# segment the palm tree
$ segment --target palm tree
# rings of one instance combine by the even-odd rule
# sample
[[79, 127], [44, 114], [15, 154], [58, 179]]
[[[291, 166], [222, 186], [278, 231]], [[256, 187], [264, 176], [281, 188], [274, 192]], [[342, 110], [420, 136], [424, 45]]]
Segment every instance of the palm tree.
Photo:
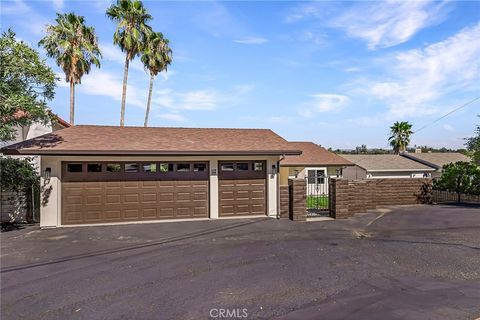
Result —
[[81, 83], [82, 76], [90, 72], [92, 63], [100, 69], [101, 53], [98, 46], [98, 40], [93, 27], [86, 26], [84, 17], [75, 15], [74, 13], [62, 14], [57, 13], [56, 24], [47, 26], [46, 35], [38, 44], [45, 48], [48, 56], [55, 59], [58, 66], [62, 68], [66, 76], [66, 81], [70, 83], [70, 123], [74, 125], [74, 115], [75, 85]]
[[126, 94], [129, 62], [135, 58], [142, 50], [145, 39], [151, 31], [151, 28], [145, 23], [153, 18], [148, 13], [142, 2], [138, 0], [117, 0], [117, 3], [112, 5], [107, 9], [106, 14], [110, 19], [117, 23], [117, 28], [114, 34], [114, 44], [118, 45], [122, 51], [126, 53], [123, 84], [121, 111], [120, 125], [123, 126], [124, 122]]
[[396, 121], [390, 128], [391, 132], [391, 136], [389, 138], [390, 144], [393, 148], [395, 154], [399, 154], [400, 152], [404, 152], [410, 141], [410, 137], [413, 132], [411, 131], [412, 125], [405, 121], [400, 122]]
[[169, 40], [163, 37], [162, 32], [152, 32], [147, 37], [141, 58], [146, 70], [150, 73], [150, 82], [144, 126], [148, 127], [148, 120], [150, 109], [153, 84], [154, 78], [159, 72], [166, 71], [168, 66], [172, 61], [172, 51], [169, 45]]

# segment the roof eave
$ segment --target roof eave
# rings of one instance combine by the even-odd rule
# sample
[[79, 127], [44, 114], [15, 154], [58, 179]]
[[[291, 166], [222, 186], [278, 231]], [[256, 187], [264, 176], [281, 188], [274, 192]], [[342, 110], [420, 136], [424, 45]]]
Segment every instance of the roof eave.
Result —
[[413, 171], [436, 171], [436, 169], [432, 168], [427, 168], [423, 169], [377, 169], [373, 170], [369, 169], [364, 169], [367, 170], [369, 172], [396, 172]]
[[292, 163], [284, 164], [280, 163], [280, 166], [285, 167], [292, 167], [301, 166], [305, 167], [322, 166], [353, 166], [356, 164], [350, 163], [308, 163], [309, 164], [303, 163]]
[[221, 155], [238, 156], [243, 155], [268, 156], [272, 155], [276, 156], [287, 155], [300, 155], [302, 151], [296, 150], [269, 150], [247, 151], [143, 151], [121, 150], [68, 150], [70, 151], [62, 150], [45, 149], [41, 150], [2, 149], [1, 152], [7, 155], [38, 155], [49, 156], [47, 155], [56, 156], [86, 156], [84, 155], [93, 156], [119, 156], [123, 155], [142, 156], [208, 156]]

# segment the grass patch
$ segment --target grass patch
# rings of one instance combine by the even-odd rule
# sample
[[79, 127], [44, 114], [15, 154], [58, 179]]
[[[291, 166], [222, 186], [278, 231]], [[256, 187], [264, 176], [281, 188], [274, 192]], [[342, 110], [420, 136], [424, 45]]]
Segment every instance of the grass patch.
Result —
[[326, 195], [319, 196], [315, 196], [309, 195], [311, 196], [307, 196], [306, 203], [307, 208], [328, 208], [329, 204], [329, 197]]

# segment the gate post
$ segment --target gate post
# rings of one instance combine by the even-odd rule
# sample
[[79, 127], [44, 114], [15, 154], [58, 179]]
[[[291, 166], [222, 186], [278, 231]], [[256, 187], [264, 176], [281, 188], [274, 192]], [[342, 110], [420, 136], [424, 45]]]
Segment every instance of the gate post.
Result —
[[348, 180], [341, 178], [331, 178], [330, 183], [329, 201], [330, 213], [332, 217], [338, 219], [343, 218], [347, 218], [350, 216], [349, 211], [349, 187]]
[[306, 221], [307, 216], [306, 205], [306, 185], [304, 179], [288, 179], [289, 187], [289, 199], [290, 197], [289, 206], [289, 216], [291, 220], [296, 221]]

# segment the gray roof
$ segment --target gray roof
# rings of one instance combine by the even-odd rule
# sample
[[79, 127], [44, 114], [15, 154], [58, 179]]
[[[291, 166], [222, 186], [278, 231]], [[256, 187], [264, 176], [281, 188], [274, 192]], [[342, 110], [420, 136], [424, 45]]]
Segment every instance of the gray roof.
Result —
[[434, 169], [426, 165], [399, 155], [387, 154], [362, 155], [358, 154], [342, 154], [341, 156], [361, 167], [368, 171], [434, 171]]
[[457, 152], [448, 152], [446, 153], [406, 153], [402, 154], [402, 155], [411, 159], [416, 160], [425, 164], [433, 167], [439, 169], [443, 167], [444, 165], [460, 161], [470, 162], [472, 160], [467, 156]]

